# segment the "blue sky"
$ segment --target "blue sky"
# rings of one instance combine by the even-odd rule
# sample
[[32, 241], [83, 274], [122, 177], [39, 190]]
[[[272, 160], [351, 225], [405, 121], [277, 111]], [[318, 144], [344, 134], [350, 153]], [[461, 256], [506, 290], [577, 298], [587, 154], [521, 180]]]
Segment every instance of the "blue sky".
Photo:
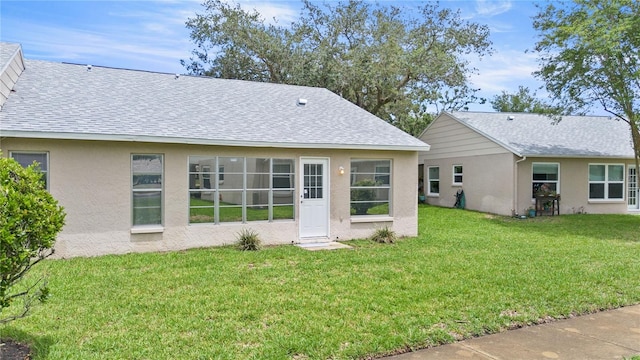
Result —
[[[203, 11], [200, 0], [128, 1], [49, 1], [3, 0], [0, 4], [0, 40], [21, 43], [26, 58], [173, 73], [183, 73], [187, 71], [180, 65], [180, 59], [188, 59], [194, 46], [184, 25], [186, 20], [197, 12]], [[464, 19], [490, 26], [494, 54], [481, 60], [472, 59], [474, 66], [479, 70], [479, 74], [471, 78], [473, 86], [481, 89], [478, 95], [490, 99], [502, 91], [515, 92], [520, 84], [535, 89], [542, 85], [530, 75], [537, 67], [536, 55], [525, 51], [533, 48], [536, 38], [531, 19], [537, 12], [535, 2], [527, 1], [468, 0], [464, 1], [443, 1], [439, 5], [460, 10]], [[239, 0], [240, 4], [247, 9], [254, 8], [267, 19], [276, 18], [280, 24], [296, 20], [303, 5], [297, 1], [257, 1]], [[410, 7], [420, 5], [419, 1], [387, 2], [391, 4]], [[470, 110], [492, 111], [490, 105], [470, 105]], [[538, 90], [538, 96], [544, 96], [544, 91]]]

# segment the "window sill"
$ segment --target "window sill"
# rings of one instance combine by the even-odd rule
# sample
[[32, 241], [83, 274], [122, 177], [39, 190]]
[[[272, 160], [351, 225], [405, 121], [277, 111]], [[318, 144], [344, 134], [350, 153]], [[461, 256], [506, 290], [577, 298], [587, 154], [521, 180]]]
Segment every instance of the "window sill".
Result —
[[141, 225], [131, 228], [130, 233], [133, 234], [142, 234], [159, 233], [163, 233], [164, 231], [164, 227], [160, 225]]
[[625, 203], [625, 200], [623, 199], [590, 199], [589, 198], [588, 203], [593, 204], [610, 204]]
[[351, 217], [351, 220], [350, 218], [351, 223], [362, 223], [383, 222], [393, 222], [394, 218], [390, 216], [360, 216], [356, 217]]
[[428, 193], [427, 198], [439, 198], [440, 196], [439, 192], [438, 194], [429, 194]]

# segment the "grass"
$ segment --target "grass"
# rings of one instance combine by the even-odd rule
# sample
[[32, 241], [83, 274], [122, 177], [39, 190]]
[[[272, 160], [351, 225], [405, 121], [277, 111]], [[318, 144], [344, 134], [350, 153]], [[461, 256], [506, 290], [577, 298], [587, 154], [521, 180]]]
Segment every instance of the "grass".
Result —
[[35, 359], [93, 359], [116, 358], [141, 359], [342, 359], [384, 355], [410, 348], [419, 348], [577, 314], [583, 314], [640, 302], [640, 217], [619, 215], [568, 215], [520, 220], [461, 210], [420, 206], [420, 236], [402, 239], [391, 245], [362, 240], [349, 242], [355, 250], [309, 252], [293, 246], [268, 247], [259, 252], [241, 252], [232, 247], [202, 249], [180, 252], [141, 254], [46, 261], [34, 269], [33, 275], [48, 273], [52, 297], [46, 305], [36, 307], [31, 316], [0, 327], [0, 337], [10, 336], [31, 343], [36, 350]]
[[[203, 206], [201, 207], [190, 208], [190, 223], [214, 223], [214, 215], [213, 202], [192, 197], [190, 201], [191, 206]], [[224, 202], [220, 202], [219, 214], [220, 218], [220, 222], [242, 222], [242, 209], [241, 205]], [[247, 221], [265, 221], [269, 219], [268, 207], [255, 207], [247, 206]], [[273, 220], [286, 219], [294, 219], [294, 209], [293, 205], [279, 205], [273, 205]]]

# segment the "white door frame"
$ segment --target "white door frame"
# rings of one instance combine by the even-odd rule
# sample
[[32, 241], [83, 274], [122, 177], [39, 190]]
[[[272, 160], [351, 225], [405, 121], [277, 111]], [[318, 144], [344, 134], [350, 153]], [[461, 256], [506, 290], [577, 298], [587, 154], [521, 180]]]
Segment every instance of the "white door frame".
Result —
[[638, 174], [635, 165], [627, 165], [627, 202], [628, 210], [636, 210], [640, 209], [640, 193], [638, 190]]
[[[300, 157], [299, 198], [299, 238], [301, 242], [308, 241], [316, 241], [320, 239], [328, 239], [330, 232], [329, 226], [330, 202], [330, 162], [328, 157]], [[321, 182], [314, 187], [309, 186], [305, 186], [305, 165], [321, 165], [322, 171], [320, 178]], [[308, 174], [311, 182], [317, 181], [319, 177]], [[321, 192], [317, 193], [318, 185]]]

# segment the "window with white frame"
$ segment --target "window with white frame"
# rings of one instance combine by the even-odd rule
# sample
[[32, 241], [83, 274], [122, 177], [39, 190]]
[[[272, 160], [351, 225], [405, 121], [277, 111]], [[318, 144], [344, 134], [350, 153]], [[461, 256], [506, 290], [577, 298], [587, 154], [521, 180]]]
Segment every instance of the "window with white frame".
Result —
[[463, 183], [463, 166], [461, 165], [454, 165], [453, 168], [453, 185], [462, 185]]
[[11, 151], [10, 156], [23, 167], [27, 167], [35, 164], [35, 165], [42, 174], [42, 180], [43, 180], [45, 189], [49, 189], [48, 186], [49, 182], [48, 175], [49, 174], [48, 167], [48, 152], [33, 152]]
[[624, 164], [589, 164], [589, 200], [622, 200], [624, 195]]
[[559, 194], [559, 163], [532, 163], [532, 198], [538, 195], [544, 195]]
[[[190, 197], [189, 212], [189, 223], [215, 223], [261, 221], [268, 221], [294, 218], [294, 159], [258, 158], [205, 156], [189, 156], [189, 193]], [[211, 184], [202, 181], [207, 177], [220, 179], [217, 183]], [[218, 169], [217, 174], [210, 169]]]
[[391, 202], [391, 160], [352, 159], [350, 164], [351, 174], [350, 201], [351, 215], [389, 215]]
[[439, 171], [439, 166], [429, 166], [427, 173], [428, 184], [427, 195], [435, 196], [439, 196], [439, 186], [440, 182]]
[[163, 183], [163, 154], [132, 154], [131, 162], [132, 174], [132, 217], [134, 226], [145, 225], [162, 225]]

